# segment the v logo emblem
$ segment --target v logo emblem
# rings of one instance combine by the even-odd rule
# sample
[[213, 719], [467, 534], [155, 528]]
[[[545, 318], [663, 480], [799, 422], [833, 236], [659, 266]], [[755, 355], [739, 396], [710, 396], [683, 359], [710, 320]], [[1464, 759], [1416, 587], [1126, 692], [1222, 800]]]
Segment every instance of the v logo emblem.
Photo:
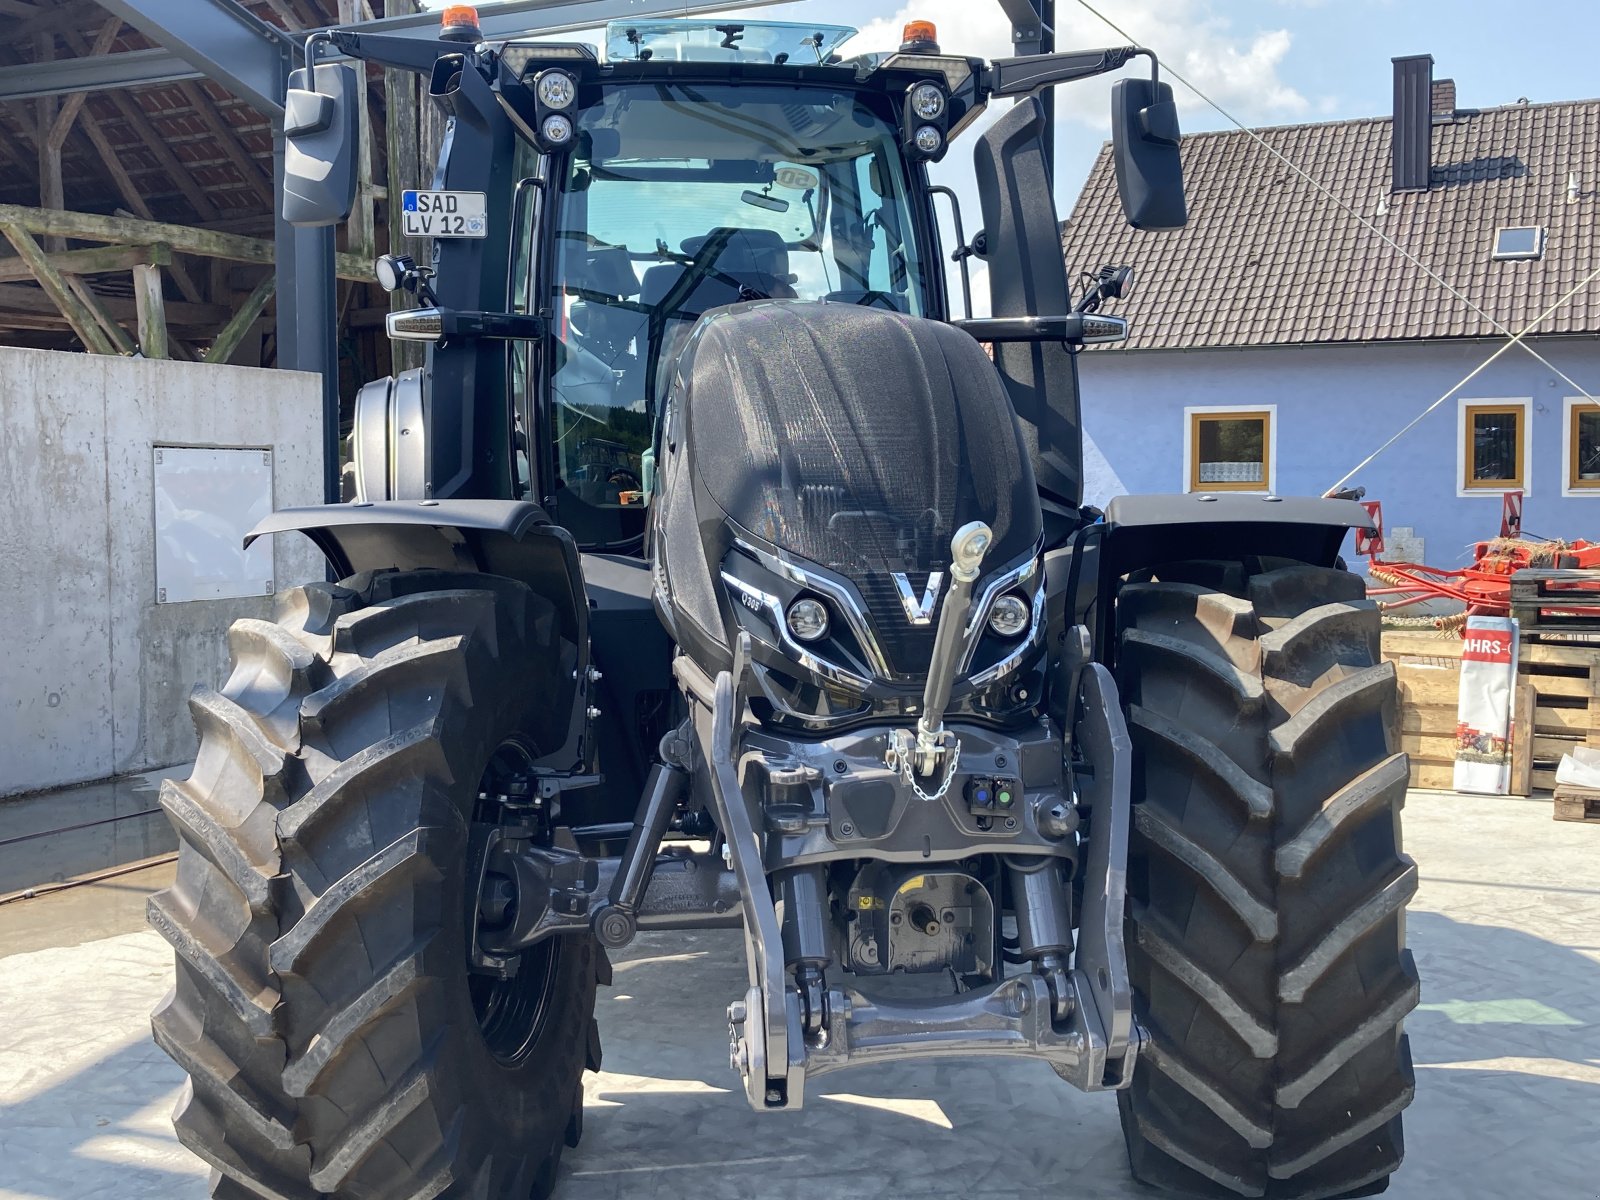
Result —
[[920, 599], [915, 595], [906, 573], [891, 572], [904, 610], [912, 625], [923, 626], [930, 624], [942, 588], [943, 572], [933, 572], [929, 575], [923, 595]]

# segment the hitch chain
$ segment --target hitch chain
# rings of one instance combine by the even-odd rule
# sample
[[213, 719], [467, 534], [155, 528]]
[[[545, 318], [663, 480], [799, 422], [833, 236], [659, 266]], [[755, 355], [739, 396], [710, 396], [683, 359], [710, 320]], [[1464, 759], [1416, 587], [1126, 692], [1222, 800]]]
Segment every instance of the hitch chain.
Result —
[[922, 801], [929, 802], [940, 800], [947, 794], [954, 779], [958, 766], [961, 750], [960, 739], [952, 739], [945, 756], [946, 762], [944, 776], [937, 789], [931, 793], [924, 790], [917, 781], [913, 763], [914, 749], [910, 746], [891, 739], [885, 752], [885, 765], [892, 770], [898, 770], [905, 782]]

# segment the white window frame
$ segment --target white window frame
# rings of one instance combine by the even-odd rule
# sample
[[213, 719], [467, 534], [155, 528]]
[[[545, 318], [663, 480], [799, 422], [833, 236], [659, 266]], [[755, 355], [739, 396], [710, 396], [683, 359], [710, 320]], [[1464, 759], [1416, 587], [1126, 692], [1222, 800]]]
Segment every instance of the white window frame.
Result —
[[1591, 409], [1600, 414], [1600, 398], [1593, 400], [1580, 396], [1566, 396], [1564, 400], [1563, 409], [1561, 474], [1562, 496], [1566, 498], [1600, 498], [1600, 483], [1590, 487], [1572, 487], [1572, 468], [1575, 449], [1575, 414], [1578, 409]]
[[[1508, 490], [1519, 490], [1525, 495], [1532, 495], [1532, 397], [1463, 397], [1458, 400], [1456, 428], [1455, 490], [1458, 498], [1485, 497], [1498, 499]], [[1509, 487], [1469, 488], [1465, 486], [1467, 461], [1466, 448], [1467, 411], [1470, 407], [1518, 408], [1522, 410], [1522, 441], [1519, 470], [1522, 480], [1521, 488]], [[1563, 463], [1563, 477], [1566, 469]]]
[[1184, 493], [1204, 493], [1205, 489], [1195, 486], [1192, 477], [1192, 466], [1194, 459], [1193, 433], [1196, 415], [1251, 415], [1261, 413], [1267, 413], [1267, 479], [1265, 489], [1226, 489], [1229, 493], [1244, 495], [1277, 495], [1278, 453], [1278, 405], [1266, 403], [1243, 403], [1232, 405], [1186, 406], [1183, 410], [1182, 480]]
[[[1542, 259], [1546, 246], [1548, 233], [1546, 227], [1541, 225], [1510, 225], [1497, 228], [1492, 249], [1492, 261], [1532, 261]], [[1531, 251], [1501, 252], [1499, 248], [1502, 234], [1516, 230], [1534, 230], [1537, 234], [1535, 250]]]

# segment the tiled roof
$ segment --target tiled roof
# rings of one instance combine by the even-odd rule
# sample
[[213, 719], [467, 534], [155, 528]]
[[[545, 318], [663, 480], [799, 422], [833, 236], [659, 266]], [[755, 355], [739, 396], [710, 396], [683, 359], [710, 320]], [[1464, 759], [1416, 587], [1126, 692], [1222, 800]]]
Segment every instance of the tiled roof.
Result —
[[[1068, 273], [1131, 262], [1137, 285], [1131, 297], [1106, 308], [1131, 320], [1127, 349], [1230, 347], [1486, 336], [1497, 330], [1240, 130], [1184, 136], [1182, 151], [1190, 218], [1184, 230], [1164, 233], [1135, 232], [1121, 218], [1109, 148], [1103, 148], [1062, 235]], [[1432, 127], [1432, 187], [1426, 192], [1391, 193], [1391, 119], [1365, 119], [1260, 129], [1267, 142], [1511, 330], [1519, 331], [1600, 264], [1600, 99], [1465, 111]], [[1539, 333], [1600, 334], [1600, 279], [1540, 325]], [[1549, 234], [1541, 260], [1492, 260], [1497, 228], [1510, 225], [1544, 225]], [[1576, 179], [1579, 199], [1568, 202], [1570, 179]]]

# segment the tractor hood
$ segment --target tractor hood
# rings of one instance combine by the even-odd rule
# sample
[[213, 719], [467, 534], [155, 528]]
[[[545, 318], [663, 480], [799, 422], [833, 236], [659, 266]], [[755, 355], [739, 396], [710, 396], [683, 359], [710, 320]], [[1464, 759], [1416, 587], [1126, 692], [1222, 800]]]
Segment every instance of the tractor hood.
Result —
[[856, 305], [770, 302], [734, 306], [706, 319], [680, 368], [691, 456], [707, 494], [735, 524], [773, 547], [853, 579], [880, 571], [920, 574], [947, 569], [951, 535], [964, 523], [983, 520], [996, 535], [987, 562], [996, 568], [1032, 551], [1040, 535], [1040, 521], [1032, 470], [1008, 401], [988, 358], [969, 336], [938, 322]]
[[777, 301], [735, 305], [705, 317], [681, 359], [673, 401], [697, 484], [700, 528], [720, 510], [736, 537], [845, 579], [859, 595], [891, 675], [904, 678], [926, 670], [941, 582], [948, 585], [950, 540], [955, 530], [972, 520], [987, 523], [995, 536], [977, 587], [1032, 559], [1040, 540], [1040, 514], [1030, 461], [1009, 401], [986, 354], [968, 335], [939, 322], [860, 305]]

